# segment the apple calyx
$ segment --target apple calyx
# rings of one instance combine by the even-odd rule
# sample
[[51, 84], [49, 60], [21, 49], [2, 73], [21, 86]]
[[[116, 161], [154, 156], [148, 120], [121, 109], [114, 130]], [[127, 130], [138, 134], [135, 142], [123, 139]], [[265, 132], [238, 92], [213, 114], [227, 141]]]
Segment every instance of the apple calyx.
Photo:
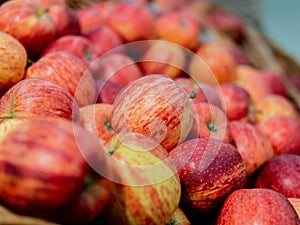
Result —
[[46, 13], [50, 10], [48, 8], [40, 9], [38, 7], [34, 7], [34, 15], [38, 16], [37, 17], [41, 19], [42, 17], [46, 15]]
[[207, 128], [208, 128], [210, 132], [217, 132], [217, 128], [213, 122], [211, 122], [207, 124]]
[[109, 120], [108, 119], [105, 123], [105, 127], [110, 131], [114, 130], [113, 129], [111, 124]]

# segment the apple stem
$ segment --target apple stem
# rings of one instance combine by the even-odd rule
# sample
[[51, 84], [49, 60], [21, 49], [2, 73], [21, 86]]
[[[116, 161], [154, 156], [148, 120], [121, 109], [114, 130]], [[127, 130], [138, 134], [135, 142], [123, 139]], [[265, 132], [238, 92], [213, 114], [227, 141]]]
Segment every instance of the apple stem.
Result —
[[0, 116], [0, 119], [12, 119], [13, 117], [13, 115], [11, 113], [10, 115], [6, 115]]
[[187, 96], [191, 99], [192, 99], [196, 98], [197, 94], [193, 91]]
[[217, 132], [217, 128], [215, 126], [211, 121], [209, 124], [207, 124], [208, 129], [212, 132]]
[[92, 175], [88, 175], [85, 177], [85, 181], [83, 182], [85, 182], [84, 187], [84, 192], [88, 191], [90, 187], [92, 184], [93, 180], [91, 176]]
[[112, 131], [113, 130], [111, 124], [109, 120], [108, 119], [105, 123], [106, 128], [110, 131]]

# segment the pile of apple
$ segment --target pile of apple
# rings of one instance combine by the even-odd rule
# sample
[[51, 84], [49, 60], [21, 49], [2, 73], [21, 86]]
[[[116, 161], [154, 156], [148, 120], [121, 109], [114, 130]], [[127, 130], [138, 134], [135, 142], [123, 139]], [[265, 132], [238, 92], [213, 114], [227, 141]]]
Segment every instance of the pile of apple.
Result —
[[299, 107], [289, 94], [289, 86], [297, 88], [287, 74], [258, 69], [248, 60], [241, 47], [245, 39], [243, 20], [232, 13], [217, 8], [203, 0], [103, 1], [78, 9], [71, 8], [72, 1], [58, 0], [11, 0], [0, 6], [0, 204], [16, 214], [39, 218], [61, 224], [172, 225], [205, 224], [232, 225], [237, 224], [292, 225], [300, 224], [300, 115]]

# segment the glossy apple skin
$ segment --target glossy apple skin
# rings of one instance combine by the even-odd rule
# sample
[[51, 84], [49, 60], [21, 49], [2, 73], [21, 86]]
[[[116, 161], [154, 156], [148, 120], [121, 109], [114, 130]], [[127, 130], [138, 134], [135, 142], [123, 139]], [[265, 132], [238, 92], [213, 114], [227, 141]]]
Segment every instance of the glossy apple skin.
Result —
[[151, 224], [156, 225], [166, 224], [172, 216], [177, 208], [180, 200], [181, 191], [180, 180], [173, 162], [168, 156], [168, 152], [164, 148], [151, 138], [138, 134], [123, 135], [122, 139], [114, 139], [109, 149], [112, 155], [110, 164], [116, 171], [109, 203], [104, 210], [103, 214], [108, 224], [122, 224], [126, 225], [143, 224]]
[[63, 87], [68, 90], [75, 99], [80, 107], [90, 104], [94, 103], [96, 100], [96, 84], [94, 79], [91, 73], [89, 73], [87, 65], [78, 57], [68, 52], [52, 52], [42, 57], [36, 62], [27, 68], [25, 78], [41, 78], [51, 80], [57, 83]]
[[115, 134], [111, 126], [110, 120], [112, 109], [112, 104], [99, 103], [97, 104], [91, 104], [80, 108], [80, 123], [84, 128], [97, 135], [98, 138], [102, 145], [104, 146], [110, 143], [111, 140]]
[[274, 152], [270, 142], [254, 125], [248, 122], [238, 121], [231, 121], [229, 124], [230, 128], [234, 141], [235, 145], [237, 149], [241, 155], [245, 164], [247, 172], [247, 176], [248, 178], [261, 168], [270, 160], [274, 157]]
[[285, 197], [279, 193], [269, 189], [251, 188], [253, 189], [241, 189], [234, 192], [227, 198], [223, 206], [220, 214], [218, 220], [217, 225], [223, 225], [227, 224], [236, 225], [245, 225], [260, 224], [271, 225], [275, 224], [282, 225], [290, 224], [292, 225], [296, 225], [300, 224], [300, 221], [295, 211], [292, 206], [289, 202], [286, 197]]
[[109, 199], [111, 187], [111, 182], [95, 172], [88, 163], [94, 160], [93, 163], [99, 164], [105, 168], [107, 164], [104, 150], [98, 147], [96, 138], [82, 128], [73, 124], [71, 121], [61, 118], [45, 118], [43, 119], [34, 119], [26, 121], [9, 133], [4, 138], [0, 147], [1, 151], [0, 164], [1, 170], [0, 175], [1, 185], [0, 198], [2, 204], [14, 212], [20, 214], [42, 218], [55, 222], [66, 224], [82, 224], [86, 223], [100, 213]]
[[75, 122], [79, 122], [79, 108], [71, 94], [64, 88], [56, 83], [52, 81], [47, 80], [40, 78], [31, 78], [29, 79], [25, 79], [19, 82], [8, 90], [2, 97], [0, 100], [0, 117], [1, 115], [0, 123], [8, 119], [15, 119], [13, 118], [26, 119], [39, 118], [49, 116], [66, 118]]
[[8, 119], [10, 120], [5, 120], [0, 123], [0, 144], [2, 140], [6, 135], [6, 134], [16, 127], [20, 124], [26, 121], [26, 119]]
[[244, 186], [246, 179], [246, 168], [241, 156], [233, 145], [216, 139], [196, 138], [182, 143], [170, 151], [170, 156], [174, 161], [179, 174], [182, 186], [182, 195], [181, 200], [184, 207], [187, 211], [207, 212], [212, 210], [219, 206], [224, 202], [226, 197], [232, 192]]
[[166, 225], [191, 225], [191, 224], [188, 218], [185, 214], [181, 209], [181, 208], [178, 207], [175, 211], [172, 217]]
[[113, 104], [114, 101], [117, 96], [121, 91], [123, 87], [119, 84], [110, 80], [100, 79], [98, 79], [94, 82], [96, 83], [97, 97], [96, 103], [100, 103]]
[[255, 186], [259, 188], [267, 188], [272, 189], [282, 194], [288, 198], [300, 198], [300, 184], [299, 180], [300, 174], [300, 156], [292, 154], [282, 154], [277, 156], [266, 164], [262, 170], [259, 174], [255, 183]]
[[27, 51], [28, 56], [31, 60], [35, 60], [47, 45], [51, 42], [56, 39], [56, 29], [55, 24], [51, 18], [44, 10], [39, 4], [33, 1], [9, 1], [0, 6], [0, 30], [7, 33], [11, 35], [20, 41], [23, 45]]
[[270, 85], [273, 94], [277, 94], [281, 95], [285, 97], [289, 96], [288, 95], [286, 84], [287, 81], [285, 75], [278, 73], [270, 71], [263, 71], [263, 74], [266, 78]]
[[124, 88], [114, 101], [112, 114], [111, 117], [112, 126], [116, 133], [136, 132], [153, 138], [165, 148], [170, 150], [187, 137], [191, 129], [193, 122], [193, 109], [191, 103], [184, 93], [176, 84], [172, 79], [163, 75], [155, 74], [151, 74], [134, 81]]
[[296, 154], [300, 155], [300, 124], [299, 119], [287, 117], [279, 116], [276, 116], [260, 122], [256, 124], [257, 128], [259, 129], [261, 133], [265, 135], [270, 142], [273, 148], [275, 155], [279, 155], [285, 153], [289, 153]]

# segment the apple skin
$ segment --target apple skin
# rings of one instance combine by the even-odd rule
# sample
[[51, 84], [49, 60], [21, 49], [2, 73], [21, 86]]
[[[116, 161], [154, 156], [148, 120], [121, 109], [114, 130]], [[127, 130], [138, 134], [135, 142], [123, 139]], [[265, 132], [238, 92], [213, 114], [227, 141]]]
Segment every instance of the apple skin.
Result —
[[75, 99], [79, 107], [94, 103], [96, 99], [96, 84], [94, 79], [91, 73], [89, 73], [87, 65], [78, 57], [68, 52], [58, 52], [60, 51], [47, 54], [39, 59], [39, 60], [27, 68], [25, 78], [41, 78], [51, 80], [59, 84], [63, 87], [68, 90]]
[[79, 108], [71, 94], [64, 88], [56, 83], [52, 81], [47, 80], [40, 78], [31, 78], [22, 80], [12, 87], [4, 94], [0, 100], [0, 123], [8, 119], [28, 119], [46, 117], [50, 116], [55, 117], [61, 117], [69, 120], [73, 120], [75, 123], [79, 122]]
[[5, 136], [7, 136], [5, 135], [13, 129], [13, 128], [18, 127], [18, 125], [26, 121], [28, 119], [8, 119], [10, 120], [5, 120], [0, 123], [0, 144], [2, 140]]
[[272, 91], [273, 94], [277, 94], [281, 95], [285, 97], [289, 96], [288, 95], [286, 84], [286, 78], [283, 74], [275, 73], [277, 72], [267, 71], [263, 71], [263, 74], [266, 78], [269, 83], [270, 87], [271, 87]]
[[279, 116], [275, 116], [263, 121], [256, 124], [256, 126], [261, 133], [267, 137], [271, 144], [273, 148], [275, 155], [279, 155], [285, 153], [289, 153], [296, 154], [300, 155], [300, 123], [299, 119], [287, 117]]
[[283, 116], [295, 118], [299, 118], [300, 115], [294, 103], [287, 98], [281, 95], [277, 94], [270, 94], [257, 101], [254, 105], [256, 122], [259, 122], [275, 116]]
[[218, 219], [217, 225], [223, 225], [227, 224], [236, 225], [251, 225], [255, 224], [274, 225], [274, 224], [283, 225], [289, 224], [292, 225], [299, 225], [300, 221], [295, 211], [289, 201], [281, 194], [275, 191], [268, 189], [253, 188], [251, 189], [243, 189], [237, 190], [230, 195], [226, 200], [223, 206]]
[[6, 90], [21, 80], [22, 80], [25, 74], [25, 69], [27, 62], [27, 54], [26, 50], [22, 44], [18, 40], [12, 36], [4, 32], [0, 31], [0, 41], [1, 51], [0, 55], [1, 59], [0, 70], [0, 89], [4, 89]]
[[272, 189], [282, 194], [288, 198], [300, 198], [300, 184], [299, 180], [300, 176], [300, 156], [293, 154], [282, 154], [277, 156], [266, 164], [260, 172], [257, 178], [255, 183], [255, 187], [260, 188], [267, 188]]
[[111, 119], [112, 126], [116, 133], [136, 132], [153, 138], [165, 148], [170, 150], [187, 137], [191, 129], [193, 122], [193, 109], [191, 103], [184, 93], [176, 84], [174, 80], [163, 75], [155, 74], [151, 74], [143, 77], [132, 82], [124, 88], [114, 101]]
[[229, 143], [215, 139], [198, 138], [183, 142], [170, 151], [170, 156], [174, 161], [179, 174], [182, 186], [182, 191], [181, 204], [184, 211], [208, 212], [220, 206], [224, 202], [226, 197], [232, 192], [244, 186], [246, 179], [246, 168], [241, 156], [234, 146]]
[[175, 211], [172, 217], [166, 225], [191, 225], [191, 224], [188, 218], [185, 214], [181, 209], [179, 206]]
[[116, 97], [121, 91], [123, 87], [117, 83], [109, 80], [101, 79], [97, 79], [96, 82], [96, 89], [98, 90], [98, 94], [97, 98], [96, 103], [102, 103], [113, 104], [114, 101]]
[[[140, 4], [127, 2], [120, 2], [116, 3], [107, 18], [107, 24], [120, 34], [125, 43], [130, 42], [142, 40], [148, 40], [154, 38], [155, 32], [155, 20], [154, 16], [150, 10], [145, 6]], [[138, 20], [135, 18], [139, 18]]]
[[270, 160], [274, 157], [274, 152], [272, 147], [268, 139], [252, 124], [248, 122], [238, 121], [231, 121], [229, 124], [232, 135], [237, 149], [241, 155], [244, 161], [246, 167], [247, 173], [247, 178], [251, 177], [254, 173], [260, 169]]
[[180, 180], [173, 162], [168, 156], [168, 152], [154, 140], [137, 133], [126, 134], [120, 138], [116, 136], [111, 143], [109, 150], [112, 154], [110, 164], [115, 170], [115, 176], [109, 203], [103, 212], [104, 217], [108, 224], [121, 224], [125, 225], [146, 224], [151, 224], [156, 225], [166, 224], [172, 216], [177, 208], [180, 200], [181, 192]]
[[111, 187], [111, 182], [100, 175], [93, 170], [88, 163], [93, 160], [93, 164], [98, 164], [102, 166], [104, 170], [108, 170], [106, 152], [98, 146], [97, 141], [89, 132], [78, 126], [74, 125], [71, 121], [61, 118], [45, 118], [41, 119], [34, 119], [26, 121], [7, 134], [0, 145], [0, 150], [1, 157], [0, 164], [1, 170], [0, 175], [1, 185], [0, 198], [3, 205], [16, 213], [46, 219], [55, 222], [66, 224], [85, 224], [101, 212], [109, 199]]
[[20, 41], [26, 49], [28, 56], [31, 60], [35, 60], [47, 45], [51, 42], [56, 39], [56, 29], [55, 24], [47, 12], [37, 3], [33, 1], [26, 1], [19, 0], [17, 1], [8, 1], [1, 5], [0, 10], [0, 30], [7, 33], [11, 35]]
[[288, 198], [289, 201], [292, 205], [296, 211], [300, 219], [300, 198]]
[[245, 121], [253, 123], [255, 119], [254, 108], [251, 97], [250, 96], [248, 92], [243, 88], [233, 83], [223, 83], [218, 86], [217, 91], [219, 91], [220, 95], [223, 100], [223, 107], [222, 107], [225, 111], [226, 114], [229, 121], [239, 120], [240, 121]]
[[83, 127], [96, 135], [103, 146], [104, 146], [108, 145], [115, 134], [111, 127], [110, 118], [112, 110], [112, 104], [99, 103], [97, 104], [91, 104], [80, 108], [80, 123]]

